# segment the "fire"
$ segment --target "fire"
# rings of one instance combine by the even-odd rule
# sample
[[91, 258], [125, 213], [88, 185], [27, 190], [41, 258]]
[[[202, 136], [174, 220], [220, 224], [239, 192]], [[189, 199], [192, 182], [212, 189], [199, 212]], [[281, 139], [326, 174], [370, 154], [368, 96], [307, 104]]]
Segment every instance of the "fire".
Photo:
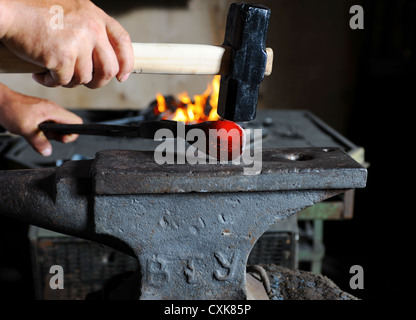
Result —
[[167, 107], [165, 99], [161, 94], [157, 94], [156, 98], [157, 102], [157, 111], [161, 114], [167, 111]]
[[217, 113], [218, 101], [220, 82], [220, 76], [215, 76], [212, 82], [207, 87], [204, 93], [200, 95], [195, 95], [192, 100], [186, 92], [182, 93], [177, 96], [179, 103], [175, 111], [170, 110], [165, 99], [160, 93], [156, 97], [157, 105], [154, 110], [159, 114], [161, 114], [163, 120], [170, 120], [192, 124], [210, 121], [216, 121], [220, 118]]

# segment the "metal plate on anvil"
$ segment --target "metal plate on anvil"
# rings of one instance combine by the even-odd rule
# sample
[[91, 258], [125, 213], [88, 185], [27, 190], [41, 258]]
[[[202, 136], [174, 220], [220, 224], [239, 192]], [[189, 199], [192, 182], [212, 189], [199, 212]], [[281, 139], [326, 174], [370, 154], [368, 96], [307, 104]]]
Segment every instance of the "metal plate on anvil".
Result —
[[247, 165], [242, 161], [238, 164], [171, 164], [160, 165], [156, 163], [153, 152], [121, 150], [110, 150], [98, 152], [92, 168], [92, 176], [95, 195], [122, 195], [152, 193], [179, 193], [246, 192], [293, 190], [348, 189], [365, 188], [367, 179], [367, 170], [342, 150], [338, 148], [290, 148], [288, 149], [275, 149], [263, 150], [261, 162], [256, 164], [262, 168], [258, 174], [245, 174], [243, 170], [253, 168], [254, 163]]

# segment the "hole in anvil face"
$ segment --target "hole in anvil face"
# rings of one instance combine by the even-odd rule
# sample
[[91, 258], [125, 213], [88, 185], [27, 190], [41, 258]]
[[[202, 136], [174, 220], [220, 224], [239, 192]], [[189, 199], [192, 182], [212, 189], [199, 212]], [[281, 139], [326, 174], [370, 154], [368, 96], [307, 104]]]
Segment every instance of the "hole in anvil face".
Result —
[[310, 155], [299, 153], [288, 153], [286, 154], [277, 154], [272, 157], [278, 158], [282, 160], [289, 161], [306, 161], [311, 160], [314, 158]]

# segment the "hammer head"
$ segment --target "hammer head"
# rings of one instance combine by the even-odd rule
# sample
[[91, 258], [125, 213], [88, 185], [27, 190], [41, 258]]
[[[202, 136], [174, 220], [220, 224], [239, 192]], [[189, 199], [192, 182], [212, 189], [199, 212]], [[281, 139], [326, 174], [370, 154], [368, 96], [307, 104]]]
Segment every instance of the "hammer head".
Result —
[[225, 38], [223, 45], [232, 48], [232, 56], [230, 70], [229, 74], [221, 77], [218, 107], [218, 115], [224, 119], [239, 122], [255, 120], [256, 114], [260, 83], [263, 81], [267, 62], [266, 43], [267, 33], [270, 17], [271, 10], [265, 6], [240, 3], [233, 3], [230, 8], [227, 20]]

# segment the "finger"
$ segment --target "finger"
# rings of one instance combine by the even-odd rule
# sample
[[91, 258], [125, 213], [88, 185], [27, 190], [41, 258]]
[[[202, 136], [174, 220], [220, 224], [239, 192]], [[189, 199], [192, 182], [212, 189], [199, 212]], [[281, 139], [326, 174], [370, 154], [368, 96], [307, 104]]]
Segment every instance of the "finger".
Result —
[[119, 66], [119, 71], [117, 75], [117, 79], [121, 82], [126, 81], [129, 76], [133, 71], [134, 67], [134, 53], [130, 37], [127, 31], [114, 19], [110, 18], [107, 24], [107, 33], [111, 44], [116, 54]]
[[73, 77], [70, 82], [66, 85], [62, 86], [68, 88], [73, 88], [78, 86], [80, 85], [87, 84], [91, 82], [93, 78], [93, 69], [92, 54], [90, 55], [83, 55], [79, 57], [75, 65], [75, 68]]
[[[32, 79], [34, 80], [38, 83], [46, 87], [45, 80], [46, 75], [50, 72], [47, 72], [43, 73], [37, 73], [32, 75]], [[58, 87], [58, 85], [53, 85], [55, 86], [48, 86], [51, 87]]]
[[44, 86], [49, 87], [63, 86], [66, 85], [71, 82], [74, 72], [74, 65], [70, 66], [68, 66], [58, 70], [50, 70], [50, 72], [45, 75], [44, 82]]
[[83, 119], [74, 113], [69, 111], [64, 108], [60, 107], [55, 107], [55, 109], [50, 112], [42, 121], [43, 122], [52, 122], [66, 124], [81, 124], [83, 123]]
[[61, 139], [56, 141], [60, 141], [66, 144], [69, 143], [71, 143], [77, 140], [79, 136], [78, 134], [68, 134], [70, 135], [65, 135], [60, 138]]
[[46, 64], [48, 72], [37, 74], [33, 77], [35, 81], [47, 87], [54, 87], [68, 85], [71, 81], [74, 75], [75, 64], [77, 55], [73, 52], [69, 52], [59, 57], [59, 60]]
[[[50, 105], [50, 111], [47, 116], [48, 117], [43, 118], [40, 122], [50, 122], [72, 124], [83, 124], [83, 119], [74, 113], [67, 110], [49, 101]], [[44, 133], [47, 139], [54, 140], [65, 143], [70, 143], [75, 141], [79, 136], [78, 134], [64, 134], [66, 135], [50, 132]]]
[[43, 156], [46, 157], [50, 156], [52, 153], [52, 146], [43, 132], [39, 131], [37, 131], [32, 134], [24, 137], [29, 144], [31, 145], [34, 150]]
[[73, 70], [72, 72], [68, 72], [66, 76], [62, 76], [61, 77], [60, 72], [51, 71], [51, 69], [49, 72], [32, 74], [32, 77], [35, 81], [42, 85], [47, 87], [54, 88], [60, 86], [64, 86], [68, 85], [71, 81], [73, 77]]
[[93, 52], [93, 79], [87, 84], [85, 86], [92, 89], [103, 87], [115, 77], [119, 71], [119, 68], [117, 58], [111, 45], [107, 39], [107, 42], [101, 43], [96, 46]]
[[67, 134], [65, 135], [51, 132], [47, 132], [45, 133], [44, 133], [48, 140], [53, 140], [64, 143], [64, 144], [71, 143], [77, 140], [79, 136], [78, 134]]

